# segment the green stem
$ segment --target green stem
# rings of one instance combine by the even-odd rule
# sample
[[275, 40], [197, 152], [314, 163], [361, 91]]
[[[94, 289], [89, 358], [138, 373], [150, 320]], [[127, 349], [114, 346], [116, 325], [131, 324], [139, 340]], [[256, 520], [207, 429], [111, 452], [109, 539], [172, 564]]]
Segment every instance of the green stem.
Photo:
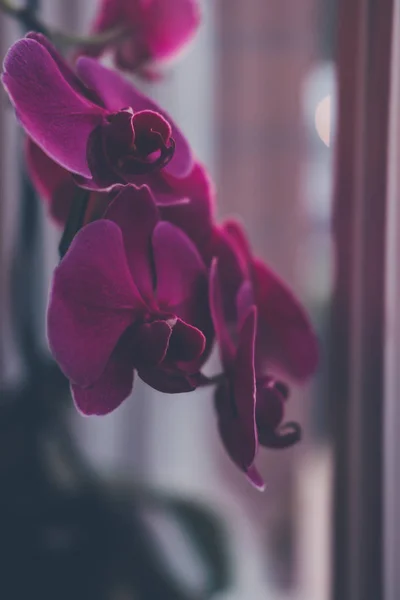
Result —
[[102, 33], [84, 36], [68, 33], [61, 31], [51, 31], [50, 36], [54, 42], [62, 45], [83, 46], [103, 46], [124, 39], [128, 34], [127, 30], [121, 27], [115, 27]]
[[21, 8], [14, 5], [11, 0], [0, 0], [0, 10], [22, 23], [26, 28], [43, 34], [50, 38], [56, 45], [65, 46], [102, 46], [123, 39], [127, 34], [127, 30], [122, 27], [116, 27], [99, 34], [87, 35], [82, 36], [62, 31], [52, 29], [45, 24], [28, 8]]

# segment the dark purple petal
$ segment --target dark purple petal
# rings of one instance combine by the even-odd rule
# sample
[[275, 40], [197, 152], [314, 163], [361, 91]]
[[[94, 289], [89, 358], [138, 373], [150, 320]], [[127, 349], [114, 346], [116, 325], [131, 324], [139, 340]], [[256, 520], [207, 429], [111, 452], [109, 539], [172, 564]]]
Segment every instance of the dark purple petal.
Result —
[[234, 364], [228, 376], [228, 383], [220, 385], [216, 393], [216, 404], [220, 434], [228, 454], [241, 470], [247, 472], [253, 464], [257, 449], [257, 433], [255, 419], [256, 393], [256, 387], [254, 367], [254, 350], [256, 323], [256, 311], [254, 307], [244, 321], [240, 334], [240, 338]]
[[206, 341], [204, 334], [198, 329], [186, 323], [180, 319], [177, 320], [173, 327], [167, 356], [169, 361], [173, 362], [177, 361], [190, 362], [199, 358], [202, 354], [204, 352]]
[[137, 368], [144, 367], [151, 367], [157, 365], [164, 359], [169, 348], [169, 344], [172, 332], [172, 327], [168, 322], [159, 320], [149, 323], [145, 323], [139, 326], [134, 339], [134, 363]]
[[4, 63], [3, 83], [16, 109], [17, 115], [27, 133], [42, 149], [47, 154], [61, 166], [84, 177], [90, 178], [91, 174], [86, 159], [86, 147], [88, 138], [93, 129], [103, 120], [104, 110], [94, 104], [82, 96], [69, 84], [60, 71], [58, 66], [44, 46], [33, 39], [22, 39], [13, 45], [6, 56]]
[[158, 211], [149, 188], [145, 186], [138, 188], [132, 185], [121, 187], [121, 191], [116, 197], [106, 212], [105, 218], [115, 222], [122, 231], [127, 260], [134, 280], [140, 292], [148, 303], [153, 302], [154, 292], [155, 273], [153, 273], [151, 263], [152, 259], [151, 250], [152, 236], [159, 219]]
[[[163, 116], [151, 110], [143, 110], [135, 113], [131, 118], [130, 126], [134, 135], [134, 142], [125, 148], [120, 142], [117, 144], [111, 140], [111, 144], [107, 141], [107, 147], [111, 147], [108, 153], [111, 157], [114, 149], [113, 165], [115, 163], [115, 169], [127, 183], [136, 183], [137, 176], [147, 174], [153, 174], [162, 170], [171, 160], [175, 151], [175, 143], [171, 135], [171, 127]], [[116, 114], [128, 113], [127, 109]]]
[[89, 167], [92, 178], [89, 182], [89, 186], [77, 179], [78, 184], [91, 189], [101, 189], [105, 190], [111, 188], [112, 184], [123, 183], [124, 179], [117, 174], [111, 162], [107, 151], [104, 128], [104, 125], [98, 125], [90, 134], [87, 143], [87, 163]]
[[161, 392], [171, 394], [192, 392], [200, 385], [201, 375], [198, 373], [189, 374], [176, 368], [162, 365], [152, 368], [142, 368], [138, 369], [138, 375], [142, 380], [154, 389]]
[[167, 222], [159, 222], [155, 228], [152, 239], [157, 286], [157, 296], [160, 307], [167, 311], [174, 312], [174, 308], [192, 299], [198, 291], [199, 282], [202, 282], [205, 274], [205, 266], [195, 246], [181, 230]]
[[148, 154], [159, 149], [159, 143], [156, 137], [153, 136], [153, 142], [148, 133], [157, 134], [160, 136], [162, 141], [166, 144], [169, 140], [172, 134], [171, 126], [167, 120], [159, 113], [152, 110], [144, 110], [135, 113], [133, 117], [133, 125], [135, 133], [135, 142], [138, 146], [142, 145], [151, 144], [143, 150]]
[[99, 220], [84, 227], [75, 237], [67, 253], [55, 271], [53, 281], [47, 317], [47, 330], [50, 348], [61, 369], [72, 382], [82, 386], [91, 385], [99, 379], [112, 352], [122, 334], [144, 309], [143, 301], [131, 277], [125, 255], [121, 231], [116, 224], [109, 221]]
[[273, 379], [263, 383], [257, 382], [256, 411], [256, 418], [259, 442], [263, 446], [265, 441], [270, 438], [271, 434], [275, 431], [282, 421], [284, 416], [284, 404], [285, 400], [279, 390], [275, 387]]
[[209, 301], [212, 319], [217, 341], [221, 355], [221, 360], [225, 370], [231, 369], [233, 363], [235, 354], [235, 349], [225, 320], [221, 290], [219, 278], [220, 272], [219, 270], [218, 259], [214, 259], [211, 265], [210, 273], [209, 294]]
[[265, 487], [265, 483], [262, 477], [258, 471], [254, 464], [246, 470], [246, 475], [251, 484], [255, 487], [260, 491], [264, 491]]
[[230, 324], [237, 324], [238, 318], [236, 300], [238, 292], [243, 282], [248, 279], [248, 269], [244, 266], [240, 256], [236, 250], [231, 240], [224, 230], [218, 227], [214, 227], [212, 245], [211, 244], [212, 255], [218, 258], [219, 266], [219, 279], [223, 305], [223, 309], [226, 321]]
[[173, 158], [165, 168], [165, 172], [175, 177], [182, 178], [189, 174], [193, 165], [193, 158], [188, 143], [183, 135], [166, 112], [161, 110], [154, 102], [139, 92], [126, 80], [117, 73], [103, 66], [95, 60], [82, 56], [77, 62], [77, 70], [78, 74], [88, 87], [94, 90], [102, 100], [110, 112], [117, 112], [124, 108], [131, 107], [135, 113], [140, 111], [149, 110], [159, 113], [166, 119], [171, 126], [172, 136], [175, 141], [176, 149]]
[[108, 156], [111, 162], [114, 164], [133, 149], [136, 137], [133, 124], [133, 114], [131, 109], [126, 109], [107, 117], [107, 124], [103, 126], [104, 134], [104, 140]]
[[[252, 307], [247, 316], [243, 321], [239, 335], [239, 341], [236, 353], [232, 378], [236, 410], [243, 429], [246, 433], [248, 441], [248, 453], [252, 447], [254, 461], [257, 446], [257, 441], [255, 417], [256, 397], [256, 386], [254, 364], [255, 341], [257, 322], [257, 312], [255, 307]], [[251, 440], [252, 446], [249, 445]]]
[[259, 330], [257, 338], [257, 360], [276, 363], [288, 372], [288, 374], [299, 379], [304, 379], [315, 371], [318, 361], [318, 341], [306, 313], [299, 302], [278, 276], [258, 259], [254, 259], [252, 266], [255, 301], [259, 311]]
[[92, 386], [85, 388], [72, 384], [71, 388], [76, 407], [83, 415], [105, 415], [116, 409], [130, 394], [133, 388], [134, 372], [131, 357], [127, 354], [126, 349], [123, 343], [119, 343], [111, 355], [101, 376]]

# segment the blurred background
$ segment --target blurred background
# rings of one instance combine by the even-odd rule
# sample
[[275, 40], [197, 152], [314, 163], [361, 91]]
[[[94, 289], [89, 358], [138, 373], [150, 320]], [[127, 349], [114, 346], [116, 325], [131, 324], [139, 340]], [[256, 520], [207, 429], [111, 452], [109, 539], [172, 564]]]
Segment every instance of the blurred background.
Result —
[[[162, 588], [131, 596], [124, 580], [107, 596], [102, 578], [108, 558], [94, 552], [109, 545], [107, 529], [99, 531], [95, 521], [80, 542], [80, 523], [96, 517], [86, 480], [149, 489], [205, 507], [222, 531], [224, 552], [221, 569], [229, 566], [215, 597], [228, 600], [328, 600], [332, 592], [333, 447], [331, 441], [326, 353], [334, 271], [331, 230], [336, 93], [334, 51], [336, 24], [334, 0], [201, 0], [204, 17], [201, 30], [187, 53], [169, 70], [163, 83], [138, 85], [171, 113], [189, 139], [200, 160], [208, 167], [217, 185], [219, 218], [234, 214], [244, 222], [256, 253], [271, 264], [296, 292], [308, 308], [321, 340], [322, 354], [320, 371], [309, 387], [293, 386], [288, 409], [289, 420], [299, 420], [304, 432], [302, 443], [286, 451], [260, 451], [258, 465], [268, 485], [263, 495], [252, 489], [226, 456], [218, 437], [212, 400], [208, 391], [176, 396], [157, 394], [138, 381], [133, 397], [108, 417], [86, 419], [76, 414], [68, 398], [65, 383], [51, 364], [44, 332], [46, 297], [52, 271], [57, 263], [58, 230], [48, 220], [25, 175], [21, 159], [23, 138], [2, 89], [0, 95], [0, 379], [2, 396], [0, 422], [0, 506], [3, 510], [1, 554], [11, 582], [1, 595], [5, 600], [26, 597], [14, 587], [19, 578], [30, 580], [30, 591], [42, 598], [150, 598], [181, 598]], [[157, 509], [157, 502], [138, 500], [146, 529], [188, 598], [201, 598], [209, 564], [200, 560], [181, 514]], [[97, 0], [41, 0], [39, 8], [45, 22], [67, 30], [84, 32], [93, 17]], [[19, 25], [0, 13], [0, 56], [23, 33]], [[62, 508], [48, 499], [74, 487], [82, 479], [83, 501]], [[140, 543], [132, 553], [136, 570], [146, 569]], [[40, 578], [39, 560], [46, 560], [42, 575], [53, 581], [47, 587]], [[91, 588], [91, 583], [79, 584], [92, 576], [99, 588]], [[45, 486], [35, 474], [46, 469]], [[41, 542], [27, 549], [35, 534]], [[32, 522], [44, 531], [31, 533]], [[218, 571], [217, 558], [211, 566]]]

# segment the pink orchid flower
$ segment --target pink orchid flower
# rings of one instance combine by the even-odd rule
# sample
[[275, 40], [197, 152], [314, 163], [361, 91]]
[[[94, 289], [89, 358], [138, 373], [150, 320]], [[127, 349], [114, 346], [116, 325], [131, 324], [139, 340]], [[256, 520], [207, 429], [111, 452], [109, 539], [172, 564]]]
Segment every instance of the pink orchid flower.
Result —
[[101, 0], [93, 28], [93, 33], [100, 33], [116, 29], [121, 29], [121, 36], [108, 44], [84, 48], [83, 52], [96, 56], [107, 50], [111, 50], [114, 54], [116, 64], [120, 69], [132, 71], [147, 79], [156, 79], [158, 74], [154, 66], [173, 58], [186, 47], [188, 43], [194, 36], [200, 24], [200, 12], [197, 0], [130, 0]]
[[194, 390], [200, 379], [199, 371], [207, 356], [213, 334], [207, 299], [207, 271], [195, 246], [179, 228], [162, 220], [152, 194], [146, 186], [140, 188], [130, 185], [124, 187], [108, 208], [104, 218], [88, 224], [78, 232], [65, 256], [55, 270], [48, 309], [48, 337], [51, 350], [61, 369], [70, 380], [76, 405], [83, 414], [105, 414], [115, 409], [131, 392], [135, 368], [139, 377], [158, 390], [170, 393]]
[[230, 222], [215, 230], [214, 247], [217, 257], [213, 261], [210, 274], [210, 308], [223, 368], [223, 377], [216, 390], [215, 402], [221, 439], [229, 456], [256, 488], [264, 489], [264, 482], [255, 465], [259, 445], [270, 448], [284, 448], [292, 445], [300, 439], [301, 433], [300, 427], [295, 423], [282, 424], [284, 416], [284, 406], [288, 396], [287, 386], [269, 375], [266, 368], [276, 364], [289, 375], [302, 379], [310, 375], [317, 368], [318, 348], [316, 337], [306, 316], [299, 303], [272, 271], [252, 256], [244, 234], [237, 222]]
[[192, 171], [193, 159], [188, 143], [170, 117], [148, 98], [140, 93], [117, 73], [108, 69], [93, 59], [82, 57], [77, 61], [75, 74], [46, 38], [39, 34], [32, 33], [11, 47], [4, 61], [3, 84], [14, 106], [19, 120], [28, 135], [49, 158], [71, 174], [79, 185], [94, 190], [110, 189], [114, 184], [139, 183], [137, 177], [162, 171], [161, 180], [164, 175], [173, 180], [186, 178]]

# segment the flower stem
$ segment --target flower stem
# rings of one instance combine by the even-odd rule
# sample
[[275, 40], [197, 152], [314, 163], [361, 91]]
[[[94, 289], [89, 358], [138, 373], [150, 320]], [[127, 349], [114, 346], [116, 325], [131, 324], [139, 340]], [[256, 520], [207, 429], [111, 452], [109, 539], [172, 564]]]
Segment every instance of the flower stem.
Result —
[[24, 25], [26, 29], [44, 34], [52, 40], [56, 45], [67, 46], [102, 46], [124, 38], [127, 34], [126, 28], [116, 27], [108, 30], [100, 34], [86, 35], [81, 36], [79, 35], [58, 30], [54, 30], [42, 22], [31, 9], [25, 7], [21, 8], [16, 6], [9, 0], [0, 0], [0, 10], [9, 15]]
[[90, 194], [87, 190], [78, 187], [73, 198], [72, 203], [62, 236], [59, 245], [59, 254], [61, 260], [68, 250], [71, 243], [74, 237], [83, 225]]
[[28, 29], [41, 33], [50, 37], [50, 33], [48, 28], [42, 23], [37, 18], [34, 13], [30, 8], [26, 7], [18, 7], [14, 5], [10, 0], [0, 0], [0, 10], [9, 15], [18, 21]]

